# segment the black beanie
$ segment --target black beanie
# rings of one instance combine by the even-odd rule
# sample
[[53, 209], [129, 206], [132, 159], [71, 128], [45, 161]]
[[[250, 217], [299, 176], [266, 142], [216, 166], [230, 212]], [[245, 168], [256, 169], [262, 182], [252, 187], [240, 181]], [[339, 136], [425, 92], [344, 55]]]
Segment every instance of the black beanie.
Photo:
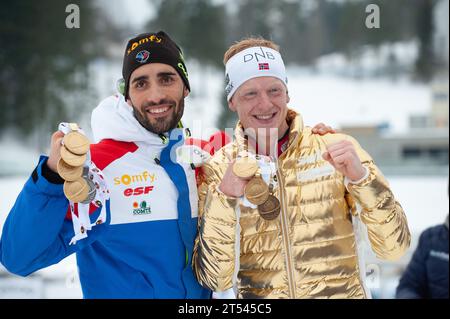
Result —
[[190, 87], [188, 79], [188, 75], [181, 49], [165, 32], [160, 31], [156, 33], [144, 33], [137, 36], [129, 41], [126, 47], [123, 63], [122, 75], [125, 82], [125, 87], [124, 94], [127, 99], [128, 95], [129, 87], [129, 82], [132, 72], [141, 66], [150, 63], [162, 63], [172, 66], [179, 74], [187, 88], [190, 92]]

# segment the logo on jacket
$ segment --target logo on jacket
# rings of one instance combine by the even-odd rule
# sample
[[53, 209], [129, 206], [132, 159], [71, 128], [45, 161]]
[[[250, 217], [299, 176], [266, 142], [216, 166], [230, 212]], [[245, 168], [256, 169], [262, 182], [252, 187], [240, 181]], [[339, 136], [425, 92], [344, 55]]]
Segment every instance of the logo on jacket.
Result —
[[118, 185], [122, 184], [127, 186], [134, 183], [147, 182], [148, 180], [151, 184], [152, 183], [156, 180], [156, 176], [155, 174], [151, 174], [147, 171], [145, 171], [140, 174], [133, 175], [125, 174], [119, 177], [116, 177], [112, 180], [114, 180], [114, 185]]
[[147, 206], [147, 202], [145, 201], [141, 201], [140, 203], [136, 202], [133, 202], [133, 215], [142, 215], [149, 214], [151, 213], [151, 209], [150, 206]]
[[124, 190], [124, 195], [127, 197], [133, 196], [144, 195], [149, 193], [154, 190], [154, 186], [146, 186], [144, 187], [128, 188]]

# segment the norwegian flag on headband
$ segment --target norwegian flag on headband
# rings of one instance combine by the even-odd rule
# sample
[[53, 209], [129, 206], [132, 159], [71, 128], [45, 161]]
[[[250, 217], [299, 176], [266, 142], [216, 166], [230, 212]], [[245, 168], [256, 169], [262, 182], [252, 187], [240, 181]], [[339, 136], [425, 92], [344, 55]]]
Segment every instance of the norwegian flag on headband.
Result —
[[269, 70], [269, 63], [259, 63], [259, 70]]

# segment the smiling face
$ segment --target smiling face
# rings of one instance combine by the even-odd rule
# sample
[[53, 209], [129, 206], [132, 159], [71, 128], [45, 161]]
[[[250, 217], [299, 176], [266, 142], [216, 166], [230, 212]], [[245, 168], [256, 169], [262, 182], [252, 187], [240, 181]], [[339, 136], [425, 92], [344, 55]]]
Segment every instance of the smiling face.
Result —
[[286, 117], [288, 109], [287, 105], [289, 98], [286, 87], [282, 81], [274, 77], [259, 77], [248, 80], [240, 86], [228, 103], [231, 110], [237, 112], [243, 127], [247, 130], [253, 130], [258, 134], [269, 136], [270, 129], [278, 129], [278, 138], [282, 137], [288, 128]]
[[126, 101], [133, 107], [134, 115], [141, 125], [149, 131], [158, 134], [166, 132], [176, 127], [182, 116], [184, 111], [184, 99], [189, 93], [181, 78], [172, 66], [160, 63], [149, 63], [138, 68], [131, 74], [129, 86], [129, 99]]

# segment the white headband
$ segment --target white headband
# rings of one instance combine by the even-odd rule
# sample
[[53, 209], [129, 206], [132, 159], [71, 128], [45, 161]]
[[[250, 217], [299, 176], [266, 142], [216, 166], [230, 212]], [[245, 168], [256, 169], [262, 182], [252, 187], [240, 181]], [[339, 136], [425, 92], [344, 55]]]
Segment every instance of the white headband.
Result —
[[275, 77], [279, 79], [287, 86], [287, 77], [284, 63], [279, 52], [267, 47], [251, 47], [238, 53], [228, 60], [225, 70], [226, 80], [226, 86], [225, 91], [227, 95], [227, 100], [229, 101], [238, 88], [245, 82], [250, 79], [257, 77]]

